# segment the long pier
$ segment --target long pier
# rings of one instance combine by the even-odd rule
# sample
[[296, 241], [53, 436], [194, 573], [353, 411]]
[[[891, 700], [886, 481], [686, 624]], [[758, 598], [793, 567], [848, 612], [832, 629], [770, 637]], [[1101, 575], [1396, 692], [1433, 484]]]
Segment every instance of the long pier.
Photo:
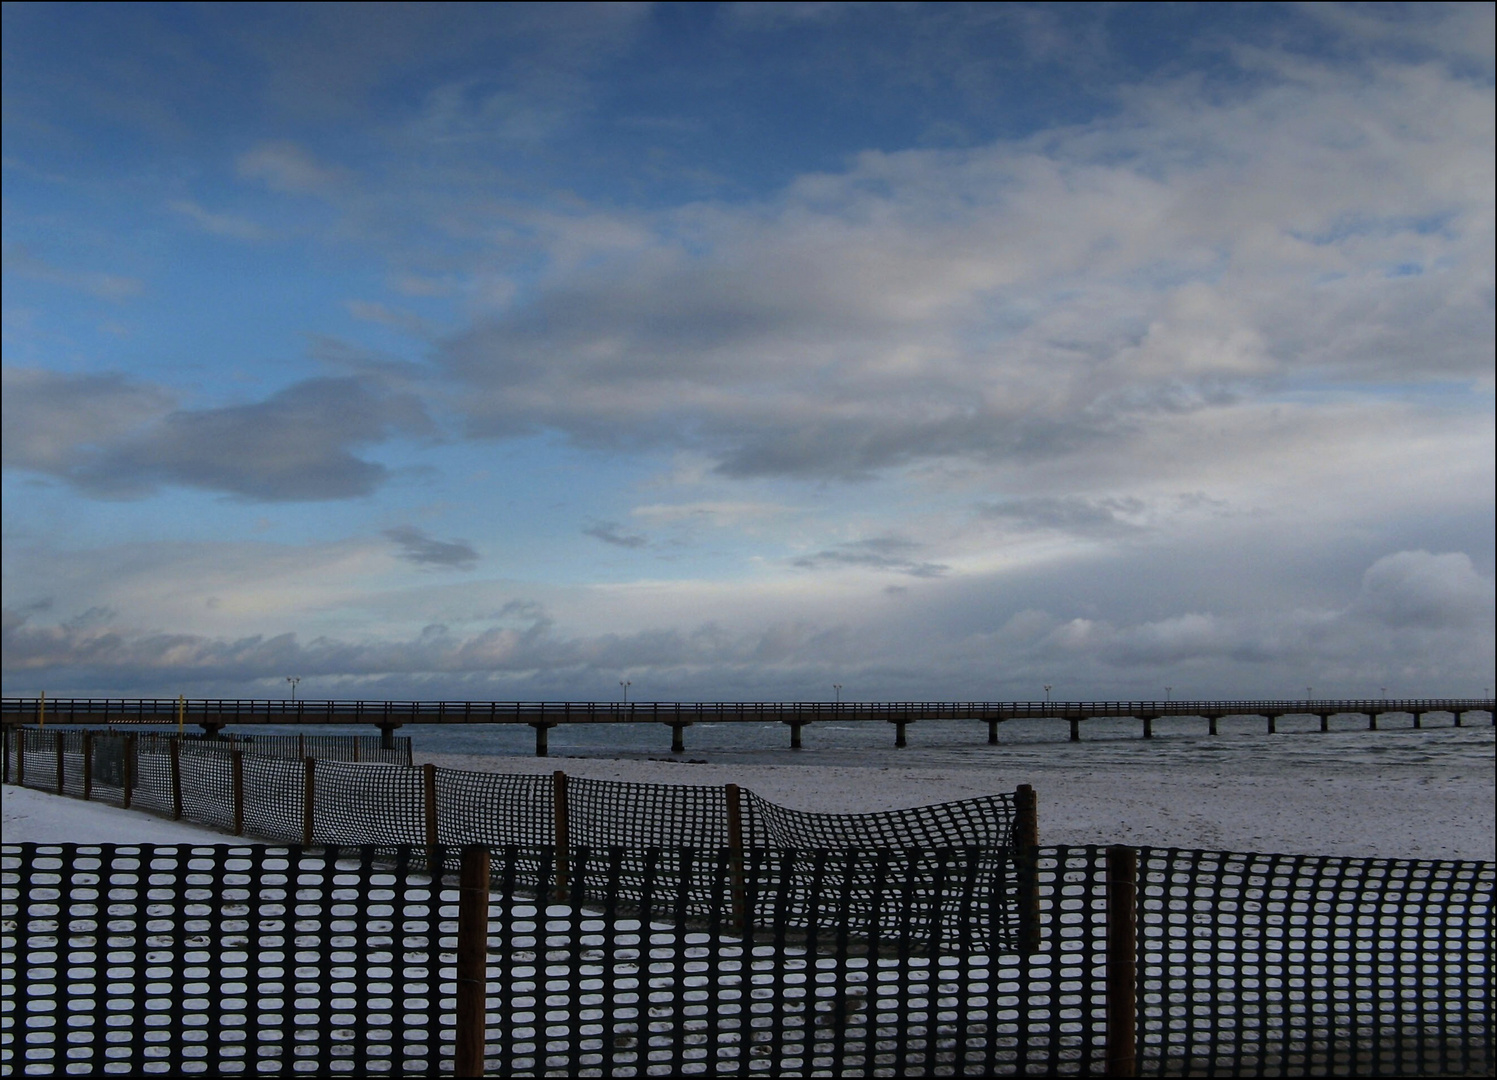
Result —
[[989, 744], [998, 745], [998, 725], [1009, 720], [1044, 719], [1068, 722], [1070, 741], [1079, 741], [1082, 722], [1098, 718], [1131, 718], [1141, 721], [1143, 738], [1153, 738], [1153, 722], [1164, 717], [1192, 717], [1207, 720], [1209, 733], [1216, 736], [1221, 718], [1260, 717], [1274, 734], [1280, 717], [1318, 716], [1321, 731], [1328, 731], [1331, 716], [1365, 715], [1369, 730], [1377, 730], [1379, 718], [1391, 714], [1410, 715], [1417, 729], [1427, 714], [1449, 714], [1458, 728], [1470, 713], [1483, 713], [1493, 723], [1494, 698], [1331, 700], [947, 702], [537, 702], [187, 699], [51, 699], [44, 697], [7, 697], [0, 700], [0, 725], [177, 725], [196, 725], [211, 736], [229, 725], [280, 724], [368, 724], [379, 728], [385, 745], [393, 746], [393, 731], [407, 724], [524, 724], [535, 730], [537, 756], [547, 755], [549, 729], [566, 724], [659, 724], [672, 728], [672, 752], [684, 753], [684, 730], [696, 723], [782, 723], [790, 727], [790, 748], [801, 749], [803, 727], [816, 722], [886, 722], [895, 728], [895, 747], [906, 747], [908, 725], [922, 721], [951, 720], [986, 722]]

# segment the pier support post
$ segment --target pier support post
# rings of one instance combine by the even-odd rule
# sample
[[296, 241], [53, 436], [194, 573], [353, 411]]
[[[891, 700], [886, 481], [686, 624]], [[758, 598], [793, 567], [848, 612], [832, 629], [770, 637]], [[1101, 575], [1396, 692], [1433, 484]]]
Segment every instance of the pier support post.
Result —
[[[1412, 714], [1413, 720], [1413, 725], [1414, 729], [1422, 729], [1422, 712], [1416, 711]], [[1460, 714], [1455, 712], [1457, 726], [1459, 726], [1459, 718]]]
[[1378, 730], [1378, 715], [1374, 712], [1369, 712], [1368, 717], [1368, 726], [1367, 730], [1372, 731]]
[[896, 726], [896, 737], [895, 744], [896, 748], [904, 748], [907, 746], [906, 733], [906, 727], [907, 721], [903, 720], [888, 721]]
[[802, 749], [802, 729], [804, 721], [785, 721], [791, 730], [790, 748], [796, 750]]
[[385, 723], [379, 725], [380, 737], [380, 748], [383, 750], [392, 750], [395, 748], [394, 739], [394, 730], [403, 725], [396, 723]]
[[1329, 714], [1323, 714], [1319, 714], [1320, 726], [1320, 730], [1323, 734], [1329, 732]]
[[672, 740], [671, 753], [684, 753], [684, 731], [686, 727], [690, 726], [690, 722], [673, 722], [669, 725], [672, 730]]
[[998, 732], [998, 725], [999, 721], [990, 719], [988, 722], [988, 745], [999, 745]]
[[1208, 717], [1209, 733], [1212, 736], [1218, 736], [1218, 717], [1212, 716]]
[[1266, 726], [1267, 734], [1276, 734], [1276, 727], [1277, 715], [1271, 714], [1266, 717], [1267, 728]]
[[217, 738], [225, 725], [222, 721], [199, 721], [199, 726], [203, 731], [205, 736], [209, 738]]
[[547, 722], [538, 721], [529, 723], [535, 731], [535, 757], [548, 757], [548, 732], [555, 724]]
[[1070, 730], [1069, 741], [1076, 742], [1080, 741], [1079, 727], [1080, 721], [1076, 718], [1069, 718]]
[[[1462, 722], [1463, 714], [1460, 710], [1453, 713], [1455, 727], [1462, 727]], [[1417, 721], [1420, 714], [1415, 713], [1417, 727]]]
[[1152, 739], [1154, 735], [1152, 724], [1154, 718], [1148, 717], [1143, 718], [1143, 737], [1147, 739]]

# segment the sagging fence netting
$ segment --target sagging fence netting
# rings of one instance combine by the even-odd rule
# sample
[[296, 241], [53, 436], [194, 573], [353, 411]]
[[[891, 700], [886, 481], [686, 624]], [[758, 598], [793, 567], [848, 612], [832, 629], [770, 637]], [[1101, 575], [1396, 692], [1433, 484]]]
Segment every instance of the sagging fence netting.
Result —
[[[311, 759], [301, 761], [200, 747], [209, 740], [134, 742], [127, 736], [83, 741], [78, 731], [28, 731], [14, 739], [15, 763], [6, 776], [31, 787], [137, 808], [275, 842], [456, 849], [469, 844], [561, 853], [543, 864], [536, 855], [516, 855], [516, 882], [537, 896], [604, 887], [585, 874], [610, 874], [620, 899], [648, 910], [649, 897], [663, 895], [664, 881], [684, 882], [683, 914], [705, 919], [718, 898], [699, 891], [703, 880], [682, 862], [685, 851], [718, 849], [977, 850], [962, 899], [952, 900], [944, 867], [917, 859], [909, 865], [905, 887], [931, 900], [917, 918], [943, 934], [996, 945], [1015, 942], [1023, 929], [1014, 884], [1019, 867], [1012, 854], [1016, 799], [1011, 793], [868, 815], [806, 813], [782, 807], [738, 787], [643, 784], [553, 775], [494, 774], [433, 767], [405, 768]], [[856, 860], [835, 871], [847, 879], [817, 886], [847, 888], [846, 918], [862, 929], [883, 918], [873, 881], [892, 872]], [[807, 926], [831, 916], [813, 903], [814, 866], [791, 859], [772, 902]], [[618, 865], [573, 866], [566, 853], [575, 848], [622, 851]], [[110, 768], [99, 768], [100, 752], [110, 756]], [[973, 907], [970, 897], [979, 895], [993, 899]], [[645, 849], [661, 853], [643, 862]]]
[[[492, 849], [487, 917], [478, 930], [486, 1007], [479, 1039], [485, 1071], [501, 1075], [971, 1076], [1103, 1074], [1107, 1034], [1108, 883], [1104, 848], [1043, 846], [1032, 853], [1038, 936], [1022, 953], [922, 930], [918, 863], [931, 867], [949, 896], [967, 889], [979, 851], [746, 851], [740, 867], [732, 850], [526, 849]], [[458, 893], [449, 849], [16, 845], [0, 850], [0, 983], [15, 990], [0, 1000], [0, 1074], [451, 1075], [457, 1040]], [[1136, 1064], [1139, 1075], [1484, 1075], [1492, 1071], [1493, 866], [1484, 863], [1300, 857], [1139, 848], [1137, 852]], [[782, 898], [787, 866], [799, 859], [810, 904], [833, 917], [807, 926]], [[531, 868], [566, 860], [572, 871], [567, 898], [537, 897], [526, 881]], [[854, 933], [852, 885], [864, 870], [881, 914]], [[616, 870], [631, 858], [646, 867], [677, 858], [678, 873], [645, 875], [642, 896]], [[753, 899], [745, 920], [735, 881]]]

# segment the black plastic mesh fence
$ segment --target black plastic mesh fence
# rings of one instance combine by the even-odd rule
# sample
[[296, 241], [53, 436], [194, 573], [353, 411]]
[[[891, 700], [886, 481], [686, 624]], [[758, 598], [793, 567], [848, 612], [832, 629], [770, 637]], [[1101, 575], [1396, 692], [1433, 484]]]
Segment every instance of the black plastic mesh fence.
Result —
[[1139, 859], [1139, 1051], [1149, 1074], [1287, 1075], [1488, 1075], [1493, 1065], [1494, 867], [1485, 863], [1244, 854], [1143, 849]]
[[254, 836], [282, 842], [300, 842], [304, 836], [304, 766], [302, 762], [274, 758], [246, 757], [242, 758], [245, 832]]
[[[894, 811], [857, 814], [812, 813], [785, 808], [746, 791], [744, 798], [746, 819], [751, 818], [755, 846], [796, 846], [838, 848], [1004, 847], [1009, 846], [1015, 811], [1014, 795], [996, 795]], [[750, 835], [750, 827], [745, 823], [745, 836]]]
[[[487, 978], [487, 1070], [504, 1075], [953, 1075], [1101, 1071], [1095, 1003], [1101, 990], [1095, 934], [1079, 924], [1060, 929], [1051, 946], [1027, 958], [941, 946], [906, 927], [898, 936], [856, 935], [779, 918], [760, 873], [773, 873], [774, 859], [749, 860], [742, 872], [759, 918], [743, 929], [733, 902], [734, 862], [730, 852], [677, 852], [686, 873], [653, 877], [642, 907], [620, 893], [608, 869], [633, 853], [646, 864], [669, 853], [573, 850], [578, 881], [568, 902], [537, 902], [515, 871], [554, 859], [555, 852], [506, 849], [493, 853]], [[425, 877], [419, 852], [375, 849], [77, 847], [6, 846], [0, 861], [0, 978], [19, 992], [0, 1001], [0, 1072], [120, 1074], [450, 1074], [455, 1015], [456, 889]], [[885, 902], [895, 926], [908, 897], [897, 885], [906, 853], [885, 852], [876, 863], [891, 875]], [[847, 881], [854, 851], [816, 853], [817, 881]], [[682, 917], [688, 890], [722, 898], [701, 920]], [[1047, 883], [1061, 866], [1096, 868], [1095, 851], [1045, 859]], [[820, 907], [837, 912], [843, 897], [829, 886], [816, 897]], [[952, 878], [962, 878], [961, 854], [949, 854]]]
[[314, 842], [345, 844], [425, 844], [424, 788], [421, 770], [368, 766], [318, 760], [314, 770]]
[[[49, 789], [55, 791], [55, 758], [57, 742], [64, 744], [67, 763], [66, 794], [81, 795], [83, 786], [82, 754], [89, 745], [96, 763], [103, 759], [119, 760], [125, 752], [128, 738], [135, 752], [166, 758], [175, 742], [186, 752], [201, 755], [217, 754], [229, 757], [236, 749], [248, 755], [296, 760], [311, 757], [321, 760], [410, 766], [412, 758], [410, 737], [395, 737], [391, 748], [382, 747], [380, 736], [277, 734], [248, 735], [225, 733], [212, 736], [184, 735], [154, 731], [93, 730], [57, 728], [6, 727], [0, 767], [8, 782], [29, 770], [35, 775], [39, 769], [54, 779]], [[26, 780], [26, 786], [49, 787], [38, 775]], [[110, 786], [122, 787], [116, 775]]]
[[[971, 882], [973, 851], [753, 851], [684, 851], [501, 849], [492, 854], [487, 967], [486, 1070], [503, 1075], [1101, 1075], [1104, 1066], [1107, 990], [1105, 849], [1040, 848], [1034, 861], [1039, 937], [1029, 955], [975, 947], [930, 920], [931, 898], [907, 887], [922, 863], [945, 883]], [[414, 849], [172, 848], [14, 845], [0, 852], [0, 986], [0, 1073], [436, 1073], [453, 1069], [456, 889], [425, 876], [425, 853]], [[1490, 1075], [1492, 1062], [1492, 865], [1304, 858], [1143, 849], [1139, 854], [1138, 1033], [1141, 1075]], [[778, 903], [787, 860], [802, 860], [818, 921], [803, 923], [801, 905]], [[573, 871], [569, 898], [537, 900], [525, 882], [532, 866], [551, 874], [562, 857]], [[857, 931], [848, 884], [867, 866], [883, 916]], [[615, 869], [631, 857], [646, 866], [674, 857], [680, 872], [651, 875], [641, 904]], [[688, 912], [691, 895], [718, 898], [698, 917]], [[753, 913], [745, 920], [737, 881]]]

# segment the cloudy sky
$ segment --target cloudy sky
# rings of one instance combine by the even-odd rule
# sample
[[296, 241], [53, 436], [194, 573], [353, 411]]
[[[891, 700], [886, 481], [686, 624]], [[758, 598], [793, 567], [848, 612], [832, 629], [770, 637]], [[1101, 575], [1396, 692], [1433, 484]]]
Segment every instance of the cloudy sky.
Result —
[[1494, 26], [1492, 5], [362, 5], [7, 5], [4, 10], [4, 692], [279, 697], [294, 674], [305, 697], [572, 698], [706, 699], [917, 698], [1108, 698], [1226, 696], [1477, 694], [1494, 682]]

